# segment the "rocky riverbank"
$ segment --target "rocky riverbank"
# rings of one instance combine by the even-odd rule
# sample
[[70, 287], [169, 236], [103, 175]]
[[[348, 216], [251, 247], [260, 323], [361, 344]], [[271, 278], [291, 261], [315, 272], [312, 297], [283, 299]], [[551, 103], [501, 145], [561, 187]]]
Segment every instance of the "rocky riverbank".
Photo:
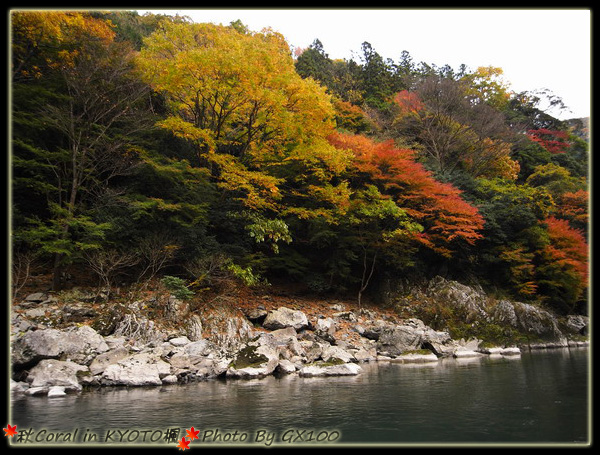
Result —
[[216, 378], [237, 379], [261, 378], [269, 375], [332, 376], [360, 374], [362, 362], [434, 362], [446, 357], [458, 358], [489, 355], [512, 356], [520, 354], [523, 349], [585, 346], [588, 321], [583, 315], [560, 319], [537, 307], [517, 302], [502, 301], [492, 304], [482, 291], [437, 277], [421, 294], [414, 292], [424, 303], [433, 298], [449, 307], [466, 308], [465, 324], [481, 324], [486, 321], [529, 335], [528, 342], [497, 345], [476, 337], [453, 339], [448, 330], [436, 330], [416, 317], [402, 317], [397, 306], [382, 310], [376, 307], [358, 308], [353, 304], [336, 301], [307, 302], [296, 298], [278, 298], [268, 295], [240, 298], [197, 307], [171, 296], [143, 298], [128, 304], [118, 303], [81, 291], [66, 302], [50, 294], [34, 293], [14, 304], [11, 313], [11, 390], [17, 394], [59, 396], [91, 387], [114, 386], [157, 386]]

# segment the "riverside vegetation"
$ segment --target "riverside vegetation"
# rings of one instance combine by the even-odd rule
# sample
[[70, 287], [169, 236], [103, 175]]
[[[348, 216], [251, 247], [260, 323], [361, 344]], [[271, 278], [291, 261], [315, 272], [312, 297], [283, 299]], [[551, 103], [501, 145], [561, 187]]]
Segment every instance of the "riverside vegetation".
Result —
[[[547, 91], [513, 92], [498, 67], [458, 68], [418, 63], [404, 50], [398, 61], [382, 58], [368, 42], [363, 43], [358, 61], [330, 59], [318, 38], [308, 49], [292, 48], [280, 34], [268, 29], [255, 33], [238, 20], [226, 26], [192, 22], [187, 18], [119, 11], [16, 11], [11, 12], [11, 352], [14, 383], [32, 393], [55, 386], [78, 390], [84, 385], [159, 384], [207, 377], [264, 375], [279, 372], [357, 374], [360, 360], [435, 358], [489, 348], [579, 343], [588, 324], [588, 143], [586, 119], [558, 120], [540, 108], [545, 103], [561, 107], [561, 99]], [[47, 378], [59, 370], [67, 386]], [[302, 322], [269, 324], [269, 317]]]

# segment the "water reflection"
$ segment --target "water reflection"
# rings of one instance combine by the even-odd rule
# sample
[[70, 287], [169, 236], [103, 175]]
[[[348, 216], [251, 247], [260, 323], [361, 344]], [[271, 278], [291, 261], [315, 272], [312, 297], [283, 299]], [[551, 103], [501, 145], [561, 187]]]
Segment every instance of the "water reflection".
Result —
[[100, 432], [113, 428], [194, 428], [249, 431], [266, 430], [280, 434], [290, 428], [340, 431], [342, 442], [508, 442], [512, 441], [557, 442], [585, 441], [587, 437], [587, 349], [571, 350], [567, 349], [507, 357], [483, 357], [441, 360], [435, 363], [388, 363], [364, 364], [362, 374], [352, 377], [302, 378], [295, 375], [254, 380], [217, 380], [158, 388], [108, 388], [60, 398], [32, 397], [13, 402], [12, 423], [24, 427], [63, 430], [82, 426]]

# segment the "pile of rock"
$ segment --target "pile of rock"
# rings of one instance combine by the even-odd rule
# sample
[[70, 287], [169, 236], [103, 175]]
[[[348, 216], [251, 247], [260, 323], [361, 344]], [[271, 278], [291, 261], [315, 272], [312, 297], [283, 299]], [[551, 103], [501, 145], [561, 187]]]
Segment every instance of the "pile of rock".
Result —
[[20, 320], [19, 330], [13, 337], [11, 356], [13, 373], [12, 390], [30, 395], [46, 394], [52, 396], [81, 391], [84, 387], [117, 386], [156, 386], [216, 378], [259, 378], [271, 375], [297, 374], [303, 377], [353, 375], [360, 374], [362, 362], [389, 361], [406, 363], [433, 362], [445, 357], [464, 357], [488, 355], [519, 355], [520, 349], [513, 347], [479, 349], [479, 340], [453, 340], [447, 332], [433, 330], [418, 319], [398, 320], [369, 310], [345, 311], [343, 307], [335, 306], [328, 316], [318, 315], [310, 318], [302, 311], [281, 307], [268, 311], [261, 307], [225, 317], [219, 324], [222, 330], [210, 337], [203, 331], [199, 319], [192, 334], [171, 336], [153, 328], [152, 337], [137, 338], [124, 335], [124, 331], [117, 328], [111, 335], [102, 335], [88, 325], [71, 326], [65, 329], [46, 328]]

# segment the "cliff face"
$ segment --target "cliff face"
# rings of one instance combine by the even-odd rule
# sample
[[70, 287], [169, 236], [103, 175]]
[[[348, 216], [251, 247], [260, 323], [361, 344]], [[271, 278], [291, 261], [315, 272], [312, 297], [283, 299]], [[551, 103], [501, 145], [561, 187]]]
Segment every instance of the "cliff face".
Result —
[[586, 316], [574, 315], [560, 317], [537, 305], [489, 297], [480, 286], [469, 286], [437, 276], [422, 286], [402, 286], [388, 294], [388, 300], [401, 312], [408, 313], [422, 319], [426, 323], [435, 328], [449, 331], [453, 338], [463, 338], [476, 337], [488, 343], [530, 345], [552, 344], [559, 346], [566, 345], [569, 339], [585, 338], [590, 320]]
[[590, 137], [589, 136], [589, 127], [590, 117], [584, 117], [582, 118], [576, 118], [570, 119], [566, 121], [570, 128], [573, 134], [587, 142], [589, 142]]

